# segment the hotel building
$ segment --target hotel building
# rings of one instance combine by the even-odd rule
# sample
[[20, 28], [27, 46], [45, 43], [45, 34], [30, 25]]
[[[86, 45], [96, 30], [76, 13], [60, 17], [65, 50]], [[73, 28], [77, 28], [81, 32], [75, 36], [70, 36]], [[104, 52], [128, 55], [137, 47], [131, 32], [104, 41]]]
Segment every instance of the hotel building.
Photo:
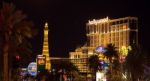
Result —
[[[138, 18], [136, 17], [129, 17], [114, 19], [110, 19], [107, 17], [102, 19], [97, 19], [89, 20], [87, 24], [86, 22], [86, 31], [87, 41], [85, 46], [81, 47], [76, 49], [75, 52], [70, 52], [70, 59], [72, 59], [72, 61], [78, 68], [80, 72], [84, 72], [88, 72], [89, 68], [90, 67], [86, 66], [86, 71], [85, 70], [85, 64], [88, 65], [87, 62], [87, 60], [80, 60], [78, 59], [83, 59], [83, 55], [84, 57], [84, 59], [88, 59], [88, 57], [89, 57], [95, 53], [95, 49], [100, 46], [104, 47], [108, 44], [110, 43], [114, 44], [121, 56], [127, 55], [127, 51], [132, 43], [134, 43], [138, 44]], [[77, 62], [76, 58], [77, 59], [79, 60]], [[83, 51], [87, 50], [86, 51], [86, 52]]]

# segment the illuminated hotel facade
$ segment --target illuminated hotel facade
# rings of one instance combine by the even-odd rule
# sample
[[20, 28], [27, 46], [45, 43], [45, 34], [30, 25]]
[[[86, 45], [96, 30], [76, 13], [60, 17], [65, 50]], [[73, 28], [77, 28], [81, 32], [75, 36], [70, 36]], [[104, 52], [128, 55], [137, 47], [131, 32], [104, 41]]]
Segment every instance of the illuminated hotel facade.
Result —
[[87, 60], [88, 56], [86, 50], [88, 49], [85, 47], [80, 47], [82, 48], [78, 48], [74, 51], [76, 52], [70, 52], [70, 57], [69, 57], [72, 63], [76, 66], [77, 66], [80, 72], [83, 73], [89, 72], [89, 68], [87, 66], [89, 65], [87, 64], [88, 58]]
[[94, 20], [90, 21], [86, 24], [87, 37], [88, 41], [87, 42], [87, 46], [92, 47], [104, 46], [104, 47], [109, 43], [111, 43], [115, 45], [115, 47], [119, 48], [119, 51], [122, 47], [123, 46], [127, 47], [128, 46], [132, 44], [130, 43], [137, 43], [138, 45], [138, 19], [135, 17], [128, 17], [116, 19], [112, 19], [112, 20], [107, 17], [107, 18], [102, 19], [98, 20]]
[[[81, 56], [84, 56], [88, 58], [92, 55], [94, 54], [96, 48], [100, 46], [105, 47], [106, 47], [106, 45], [110, 43], [114, 44], [120, 54], [120, 57], [122, 53], [122, 55], [126, 55], [128, 49], [131, 44], [134, 43], [138, 44], [138, 18], [134, 17], [129, 17], [114, 19], [109, 19], [107, 16], [106, 18], [95, 20], [97, 19], [89, 20], [86, 24], [86, 31], [87, 41], [85, 46], [76, 49], [80, 49], [80, 51], [75, 50], [75, 52], [70, 52], [70, 59], [82, 59]], [[82, 66], [84, 65], [79, 66], [78, 64], [81, 63], [83, 64], [83, 61], [79, 62], [80, 61], [73, 61], [75, 60], [71, 61], [78, 67], [80, 67], [79, 69], [80, 72], [83, 72], [84, 66], [82, 70]], [[88, 72], [89, 67], [86, 65], [87, 69], [86, 71]], [[87, 65], [87, 60], [84, 63]], [[86, 50], [86, 53], [83, 52]], [[85, 49], [82, 49], [83, 48]]]

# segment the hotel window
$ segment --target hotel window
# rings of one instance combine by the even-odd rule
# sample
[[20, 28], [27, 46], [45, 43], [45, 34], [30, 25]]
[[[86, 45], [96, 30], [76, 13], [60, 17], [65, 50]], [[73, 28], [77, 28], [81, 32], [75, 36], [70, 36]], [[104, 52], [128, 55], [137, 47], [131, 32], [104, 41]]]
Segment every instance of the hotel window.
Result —
[[116, 41], [119, 41], [119, 37], [116, 37]]
[[78, 58], [80, 58], [80, 55], [78, 55]]
[[108, 26], [108, 32], [111, 32], [111, 26]]
[[95, 34], [96, 32], [96, 25], [93, 26], [94, 32]]
[[124, 23], [127, 23], [128, 21], [129, 20], [124, 20]]
[[115, 37], [115, 33], [113, 33], [113, 37]]
[[116, 24], [113, 28], [114, 33], [116, 30], [117, 25]]
[[119, 31], [120, 30], [124, 29], [123, 28], [123, 25], [120, 25]]
[[123, 20], [122, 21], [121, 19], [120, 24], [123, 24]]
[[127, 29], [127, 25], [125, 23], [123, 26], [123, 29]]
[[106, 22], [104, 28], [105, 26], [105, 28], [104, 32], [107, 33], [107, 24]]
[[117, 25], [116, 27], [116, 31], [119, 31], [119, 27], [121, 26]]
[[123, 37], [123, 32], [120, 32], [120, 37]]
[[115, 23], [120, 24], [120, 22], [118, 21]]
[[104, 31], [104, 24], [102, 24], [102, 34]]
[[115, 37], [113, 37], [113, 41], [115, 41]]
[[130, 22], [129, 26], [130, 26], [131, 29], [136, 29], [137, 25], [137, 23], [135, 22]]
[[114, 25], [115, 25], [115, 22], [113, 22], [109, 24]]

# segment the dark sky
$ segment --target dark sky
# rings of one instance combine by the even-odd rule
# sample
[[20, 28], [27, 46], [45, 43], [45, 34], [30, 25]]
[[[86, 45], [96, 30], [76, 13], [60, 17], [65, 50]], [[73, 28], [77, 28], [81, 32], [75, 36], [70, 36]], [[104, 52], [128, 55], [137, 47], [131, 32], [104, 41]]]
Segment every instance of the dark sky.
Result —
[[103, 18], [107, 16], [109, 16], [109, 18], [117, 18], [129, 16], [135, 16], [139, 18], [139, 40], [142, 45], [147, 49], [149, 49], [150, 42], [148, 35], [150, 35], [149, 29], [148, 19], [150, 15], [150, 8], [148, 0], [6, 0], [10, 2], [13, 2], [16, 6], [17, 8], [22, 10], [23, 11], [27, 14], [29, 19], [33, 21], [35, 25], [39, 30], [39, 34], [31, 40], [31, 42], [33, 46], [33, 51], [34, 55], [39, 54], [41, 54], [42, 45], [43, 37], [43, 28], [45, 21], [48, 21], [49, 25], [50, 32], [49, 39], [50, 37], [49, 43], [50, 41], [50, 50], [51, 56], [58, 56], [63, 57], [68, 56], [69, 51], [74, 51], [74, 49], [78, 46], [82, 46], [86, 40], [85, 29], [85, 25], [88, 20], [91, 19], [95, 18], [96, 19]]

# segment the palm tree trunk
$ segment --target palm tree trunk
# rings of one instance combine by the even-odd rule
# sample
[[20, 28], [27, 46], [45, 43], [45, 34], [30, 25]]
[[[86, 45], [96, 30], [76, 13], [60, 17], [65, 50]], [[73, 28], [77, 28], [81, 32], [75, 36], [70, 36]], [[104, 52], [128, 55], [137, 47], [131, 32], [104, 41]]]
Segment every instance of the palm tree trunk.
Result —
[[110, 65], [109, 66], [110, 72], [110, 76], [109, 76], [111, 80], [112, 78], [112, 58], [109, 58]]
[[7, 42], [4, 46], [3, 53], [4, 60], [3, 63], [3, 72], [4, 70], [3, 75], [4, 73], [3, 77], [3, 81], [9, 81], [9, 75], [8, 62], [8, 49], [9, 47]]
[[132, 75], [131, 73], [132, 81], [137, 81], [135, 74], [133, 73]]
[[110, 66], [110, 71], [112, 74], [112, 58], [109, 58]]

